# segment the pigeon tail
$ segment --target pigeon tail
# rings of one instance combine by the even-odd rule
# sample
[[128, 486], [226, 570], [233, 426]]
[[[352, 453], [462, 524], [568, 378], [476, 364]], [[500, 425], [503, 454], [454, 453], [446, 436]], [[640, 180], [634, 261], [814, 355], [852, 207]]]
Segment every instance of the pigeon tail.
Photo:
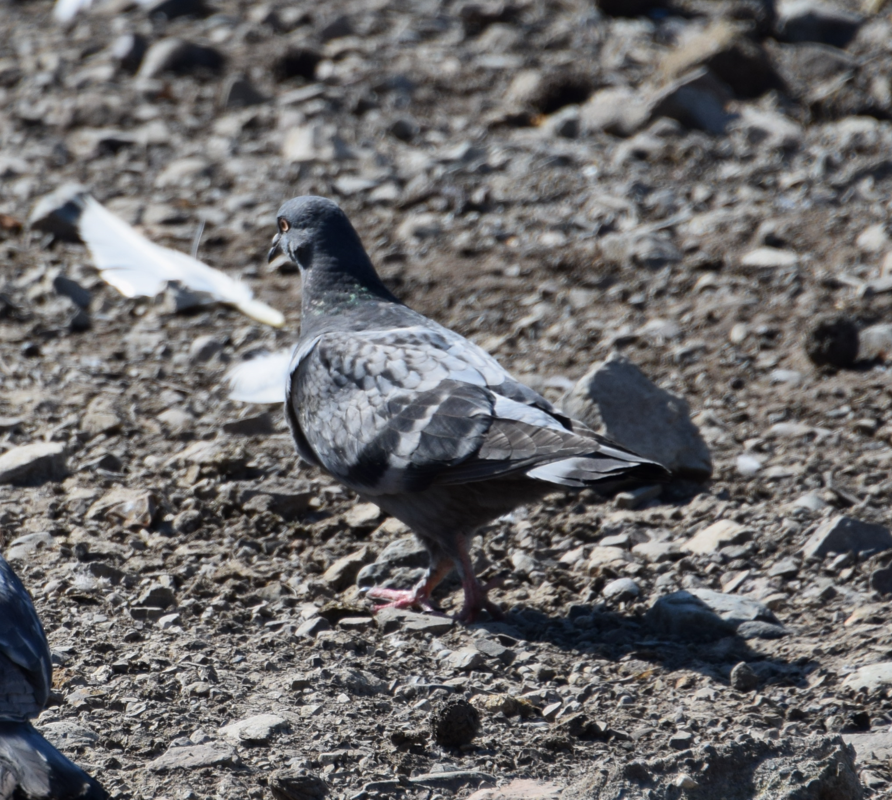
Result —
[[107, 800], [108, 795], [101, 785], [59, 752], [28, 723], [0, 723], [0, 797], [21, 796], [36, 800]]
[[671, 472], [658, 463], [642, 459], [640, 461], [606, 458], [600, 453], [592, 457], [579, 456], [551, 462], [525, 472], [528, 477], [564, 486], [579, 488], [593, 488], [602, 492], [608, 493], [633, 484], [658, 483], [667, 481], [671, 476]]

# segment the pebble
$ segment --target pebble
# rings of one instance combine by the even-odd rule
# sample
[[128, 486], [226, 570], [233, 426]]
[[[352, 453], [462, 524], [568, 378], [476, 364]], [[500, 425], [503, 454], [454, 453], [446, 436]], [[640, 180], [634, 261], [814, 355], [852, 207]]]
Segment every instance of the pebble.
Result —
[[848, 317], [840, 315], [821, 316], [814, 321], [806, 334], [805, 351], [812, 363], [819, 367], [829, 366], [844, 369], [850, 368], [856, 363], [859, 353], [859, 334], [857, 324]]
[[640, 590], [636, 582], [630, 578], [618, 578], [605, 585], [602, 591], [602, 595], [606, 598], [621, 601], [633, 599], [640, 594]]
[[726, 546], [744, 544], [752, 539], [752, 531], [732, 520], [722, 519], [709, 525], [697, 533], [682, 545], [682, 549], [699, 554], [705, 554], [715, 552]]
[[744, 662], [740, 662], [733, 667], [730, 674], [730, 685], [736, 690], [743, 692], [753, 691], [758, 687], [760, 682], [758, 677], [751, 667]]
[[338, 559], [326, 569], [321, 579], [338, 591], [342, 591], [354, 583], [360, 570], [371, 558], [371, 553], [367, 547], [362, 547], [361, 549]]
[[515, 779], [495, 789], [481, 789], [468, 796], [467, 800], [559, 800], [564, 788], [553, 783], [530, 779]]
[[444, 702], [430, 715], [430, 729], [435, 741], [443, 747], [452, 748], [470, 744], [480, 731], [480, 717], [476, 708], [463, 699], [455, 699]]

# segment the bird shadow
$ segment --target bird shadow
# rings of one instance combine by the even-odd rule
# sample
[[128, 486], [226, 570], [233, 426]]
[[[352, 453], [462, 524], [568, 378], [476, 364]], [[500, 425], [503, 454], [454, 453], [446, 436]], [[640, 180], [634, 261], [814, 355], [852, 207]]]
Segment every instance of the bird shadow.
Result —
[[572, 605], [566, 616], [548, 614], [534, 608], [517, 607], [506, 613], [503, 620], [478, 621], [470, 628], [484, 630], [508, 648], [522, 648], [524, 643], [546, 643], [569, 655], [594, 661], [634, 662], [632, 672], [647, 673], [650, 667], [668, 673], [695, 672], [724, 685], [731, 685], [731, 670], [743, 661], [751, 668], [760, 686], [771, 684], [800, 687], [805, 686], [809, 675], [820, 666], [816, 661], [806, 658], [788, 659], [759, 647], [763, 639], [747, 639], [738, 634], [710, 636], [708, 631], [693, 630], [684, 635], [668, 636], [644, 615], [628, 615], [604, 608], [603, 604]]

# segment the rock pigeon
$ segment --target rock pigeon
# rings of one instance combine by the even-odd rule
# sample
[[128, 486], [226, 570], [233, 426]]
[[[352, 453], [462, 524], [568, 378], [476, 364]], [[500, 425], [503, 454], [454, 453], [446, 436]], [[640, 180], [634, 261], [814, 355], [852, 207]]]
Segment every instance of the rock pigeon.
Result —
[[430, 599], [433, 588], [455, 567], [463, 583], [464, 602], [457, 619], [470, 623], [485, 609], [495, 618], [502, 615], [474, 574], [468, 548], [471, 536], [481, 526], [560, 487], [613, 489], [631, 482], [651, 482], [667, 478], [667, 469], [610, 441], [555, 410], [547, 400], [512, 377], [494, 358], [465, 338], [404, 305], [383, 285], [347, 216], [332, 200], [308, 195], [288, 200], [277, 212], [278, 231], [268, 258], [284, 254], [299, 266], [303, 284], [300, 338], [292, 356], [286, 384], [285, 410], [300, 458], [323, 470], [412, 529], [430, 552], [431, 564], [423, 579], [411, 590], [371, 589], [368, 595], [397, 608], [417, 607], [439, 612]]
[[109, 797], [101, 786], [52, 746], [28, 721], [42, 711], [49, 697], [52, 677], [50, 654], [45, 634], [27, 591], [6, 560], [0, 555], [0, 800], [15, 797], [54, 800], [100, 800]]

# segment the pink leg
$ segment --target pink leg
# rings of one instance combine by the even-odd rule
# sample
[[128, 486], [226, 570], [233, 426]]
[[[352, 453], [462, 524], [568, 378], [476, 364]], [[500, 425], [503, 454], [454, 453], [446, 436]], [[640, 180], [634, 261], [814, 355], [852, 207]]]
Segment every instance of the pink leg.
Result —
[[485, 585], [481, 585], [474, 574], [468, 551], [467, 545], [464, 535], [457, 536], [464, 595], [463, 605], [456, 618], [461, 622], [470, 623], [474, 621], [481, 610], [486, 610], [494, 619], [499, 620], [504, 618], [503, 612], [496, 604], [489, 600], [487, 594], [489, 590], [502, 582], [503, 578], [499, 577], [489, 582]]
[[453, 567], [452, 561], [445, 559], [440, 559], [424, 578], [410, 590], [399, 590], [377, 587], [370, 588], [366, 593], [369, 598], [387, 600], [392, 601], [378, 606], [373, 609], [374, 613], [384, 608], [421, 608], [439, 614], [443, 613], [431, 602], [430, 596], [435, 587], [449, 574]]

